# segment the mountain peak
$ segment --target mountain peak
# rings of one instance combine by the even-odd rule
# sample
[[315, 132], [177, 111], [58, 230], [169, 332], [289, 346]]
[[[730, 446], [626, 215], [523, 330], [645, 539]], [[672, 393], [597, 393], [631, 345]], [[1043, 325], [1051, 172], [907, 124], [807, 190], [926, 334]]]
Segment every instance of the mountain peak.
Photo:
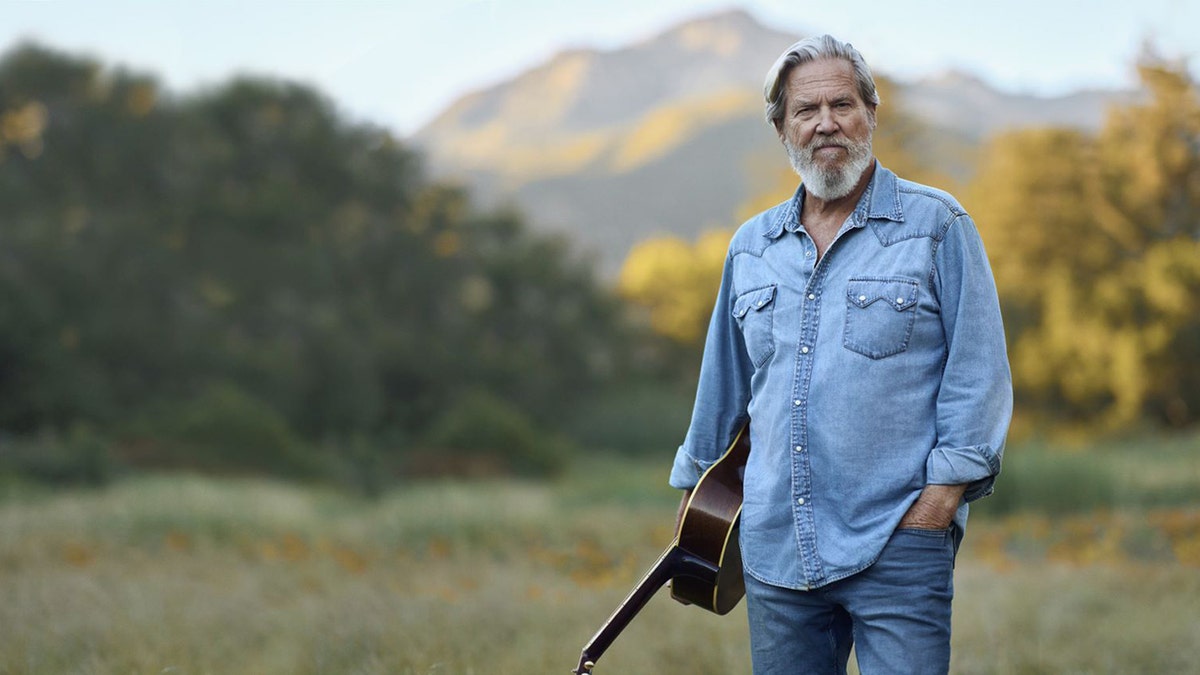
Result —
[[682, 22], [644, 41], [609, 51], [574, 47], [496, 87], [463, 98], [415, 135], [419, 142], [439, 146], [435, 136], [462, 138], [463, 127], [478, 129], [489, 126], [490, 138], [541, 144], [556, 134], [607, 134], [612, 128], [636, 122], [666, 102], [709, 96], [731, 89], [757, 89], [763, 73], [783, 48], [792, 43], [795, 37], [764, 26], [743, 9], [729, 9]]
[[[413, 138], [425, 150], [433, 173], [467, 180], [481, 200], [519, 203], [536, 226], [568, 233], [578, 244], [602, 254], [602, 268], [611, 273], [633, 243], [651, 232], [693, 235], [702, 228], [727, 226], [737, 220], [737, 209], [762, 191], [763, 177], [779, 166], [778, 138], [762, 120], [761, 81], [768, 67], [798, 36], [767, 27], [745, 10], [731, 9], [696, 17], [655, 33], [651, 38], [612, 49], [576, 48], [560, 52], [545, 62], [491, 88], [463, 97]], [[961, 174], [972, 147], [993, 130], [1028, 124], [1076, 124], [1103, 109], [1102, 100], [1039, 101], [995, 91], [973, 73], [950, 69], [937, 76], [895, 86], [897, 106], [936, 131], [919, 144], [928, 154], [921, 158], [945, 173]]]
[[730, 55], [762, 39], [770, 40], [772, 35], [780, 35], [761, 23], [745, 9], [731, 8], [695, 17], [673, 26], [642, 43], [668, 44], [692, 52], [708, 52], [720, 55]]
[[662, 35], [665, 37], [696, 28], [721, 28], [746, 31], [766, 30], [765, 26], [747, 11], [741, 8], [731, 8], [700, 15], [683, 21], [666, 30]]
[[717, 15], [709, 19], [691, 22], [680, 27], [666, 38], [674, 40], [678, 46], [687, 51], [698, 52], [709, 52], [722, 56], [731, 56], [742, 48], [751, 32], [761, 27], [747, 15], [743, 13]]

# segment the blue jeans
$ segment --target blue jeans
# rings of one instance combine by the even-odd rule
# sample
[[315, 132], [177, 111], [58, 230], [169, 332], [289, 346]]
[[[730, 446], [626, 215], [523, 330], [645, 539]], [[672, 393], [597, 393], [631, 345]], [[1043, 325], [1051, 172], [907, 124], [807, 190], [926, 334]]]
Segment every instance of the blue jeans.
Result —
[[852, 646], [856, 649], [857, 662], [862, 675], [932, 675], [948, 673], [949, 667], [955, 545], [952, 531], [899, 529], [891, 537], [877, 562], [862, 572], [811, 591], [799, 591], [770, 585], [745, 575], [753, 669], [754, 675], [845, 675]]

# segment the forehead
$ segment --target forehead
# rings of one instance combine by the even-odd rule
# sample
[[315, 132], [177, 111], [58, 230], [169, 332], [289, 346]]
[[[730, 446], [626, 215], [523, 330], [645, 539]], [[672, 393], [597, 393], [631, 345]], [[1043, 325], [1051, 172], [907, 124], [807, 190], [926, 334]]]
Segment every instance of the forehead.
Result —
[[826, 58], [797, 65], [788, 72], [786, 80], [786, 95], [788, 99], [828, 99], [849, 96], [860, 99], [852, 65], [847, 60]]

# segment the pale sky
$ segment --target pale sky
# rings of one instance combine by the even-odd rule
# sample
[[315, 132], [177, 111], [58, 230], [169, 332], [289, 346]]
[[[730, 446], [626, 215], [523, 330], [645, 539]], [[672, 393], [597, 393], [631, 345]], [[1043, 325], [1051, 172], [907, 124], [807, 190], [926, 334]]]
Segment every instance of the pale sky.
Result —
[[831, 33], [858, 46], [876, 71], [899, 79], [913, 79], [955, 68], [966, 70], [1007, 91], [1051, 95], [1086, 87], [1127, 88], [1135, 83], [1133, 64], [1147, 39], [1168, 57], [1186, 57], [1194, 74], [1200, 71], [1200, 0], [915, 0], [897, 1], [705, 0], [193, 0], [0, 0], [0, 53], [24, 39], [152, 74], [174, 92], [186, 93], [242, 73], [282, 77], [316, 86], [354, 119], [386, 126], [402, 136], [411, 134], [461, 94], [496, 83], [536, 65], [565, 48], [613, 49], [651, 36], [682, 20], [741, 6], [771, 28], [796, 34]]

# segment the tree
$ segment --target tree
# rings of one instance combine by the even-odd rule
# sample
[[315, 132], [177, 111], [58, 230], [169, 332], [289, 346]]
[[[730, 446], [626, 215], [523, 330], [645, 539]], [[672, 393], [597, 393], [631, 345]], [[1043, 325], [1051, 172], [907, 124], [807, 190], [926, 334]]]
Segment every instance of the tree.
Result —
[[991, 142], [971, 193], [971, 204], [989, 248], [1006, 313], [1019, 406], [1024, 414], [1044, 422], [1108, 431], [1126, 428], [1146, 419], [1182, 426], [1200, 420], [1200, 92], [1184, 66], [1148, 55], [1138, 68], [1145, 94], [1139, 102], [1113, 111], [1098, 137], [1061, 129], [1023, 130], [1002, 135]]
[[[260, 454], [295, 459], [297, 446], [375, 446], [399, 455], [431, 439], [457, 437], [446, 428], [471, 416], [463, 401], [503, 402], [494, 418], [513, 428], [541, 431], [557, 426], [583, 395], [620, 374], [634, 349], [621, 306], [562, 242], [529, 232], [518, 213], [477, 211], [464, 190], [427, 179], [417, 155], [382, 129], [344, 121], [331, 101], [310, 88], [272, 79], [240, 78], [182, 97], [169, 95], [151, 78], [29, 44], [0, 58], [0, 202], [6, 205], [0, 240], [0, 431], [27, 436], [85, 425], [116, 441], [140, 462], [160, 462], [170, 454], [208, 453], [225, 465], [239, 452]], [[243, 465], [261, 469], [249, 456]]]
[[725, 254], [731, 234], [724, 229], [705, 233], [692, 245], [677, 237], [659, 237], [646, 240], [634, 247], [622, 268], [618, 282], [619, 292], [626, 298], [646, 309], [652, 329], [682, 345], [697, 345], [703, 341], [722, 273]]

